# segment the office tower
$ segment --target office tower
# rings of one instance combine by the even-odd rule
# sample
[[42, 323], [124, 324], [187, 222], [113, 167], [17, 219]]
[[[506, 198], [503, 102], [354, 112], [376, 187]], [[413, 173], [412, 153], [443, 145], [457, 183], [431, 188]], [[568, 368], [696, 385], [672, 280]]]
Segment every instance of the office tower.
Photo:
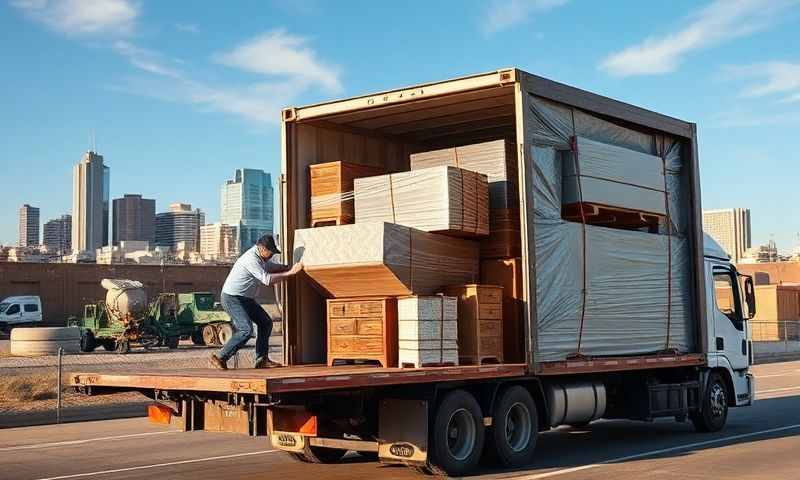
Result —
[[18, 245], [21, 247], [35, 247], [39, 245], [40, 221], [40, 215], [39, 208], [24, 204], [19, 210], [19, 240]]
[[239, 254], [238, 243], [236, 235], [237, 231], [235, 227], [221, 223], [215, 223], [200, 227], [200, 246], [199, 251], [202, 257], [207, 260], [221, 260], [234, 258]]
[[200, 226], [205, 225], [205, 214], [199, 209], [192, 210], [191, 205], [182, 203], [172, 203], [168, 212], [158, 213], [155, 218], [155, 244], [158, 246], [164, 246], [169, 247], [174, 250], [179, 242], [184, 241], [194, 251], [199, 244]]
[[717, 241], [730, 256], [733, 263], [738, 263], [743, 256], [745, 251], [751, 247], [751, 231], [750, 210], [741, 208], [729, 208], [731, 209], [703, 210], [703, 230]]
[[72, 246], [75, 251], [92, 251], [108, 244], [109, 236], [109, 202], [110, 170], [108, 166], [104, 165], [102, 156], [92, 151], [87, 151], [73, 170], [73, 185]]
[[72, 217], [68, 214], [64, 214], [59, 218], [50, 220], [44, 224], [44, 235], [43, 242], [49, 253], [53, 253], [61, 255], [65, 255], [71, 253], [71, 233]]
[[113, 233], [113, 245], [119, 245], [119, 241], [146, 241], [152, 244], [155, 240], [155, 199], [143, 199], [140, 194], [126, 194], [121, 198], [113, 199], [112, 217]]
[[252, 169], [237, 169], [233, 180], [226, 181], [221, 190], [221, 223], [236, 226], [239, 245], [239, 251], [243, 252], [253, 245], [263, 234], [273, 234], [273, 189], [271, 183], [271, 176], [262, 170]]

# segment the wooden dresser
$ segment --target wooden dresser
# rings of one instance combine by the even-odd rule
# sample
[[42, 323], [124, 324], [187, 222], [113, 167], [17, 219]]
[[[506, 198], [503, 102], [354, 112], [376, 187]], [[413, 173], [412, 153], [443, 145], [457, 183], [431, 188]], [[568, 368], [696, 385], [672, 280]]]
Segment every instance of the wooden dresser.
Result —
[[327, 353], [327, 362], [329, 366], [338, 360], [376, 360], [384, 367], [396, 367], [398, 351], [397, 328], [397, 300], [393, 297], [363, 297], [361, 298], [339, 298], [327, 300], [327, 324], [328, 330]]
[[343, 194], [354, 191], [354, 178], [368, 177], [384, 174], [386, 170], [376, 167], [337, 161], [313, 165], [309, 165], [311, 203], [310, 216], [310, 225], [314, 227], [319, 226], [349, 224], [353, 223], [355, 218], [354, 209], [354, 202], [352, 197], [343, 198]]
[[461, 364], [503, 363], [503, 287], [494, 285], [470, 284], [466, 285], [449, 286], [445, 288], [445, 295], [458, 297], [458, 338], [459, 360]]

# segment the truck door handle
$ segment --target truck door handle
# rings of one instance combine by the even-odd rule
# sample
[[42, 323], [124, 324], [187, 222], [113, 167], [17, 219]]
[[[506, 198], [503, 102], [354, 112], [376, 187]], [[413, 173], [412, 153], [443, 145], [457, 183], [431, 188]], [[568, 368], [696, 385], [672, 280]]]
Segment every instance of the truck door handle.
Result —
[[716, 337], [716, 348], [718, 351], [723, 350], [724, 350], [724, 339], [721, 337]]
[[741, 344], [742, 354], [743, 355], [747, 355], [747, 342], [746, 340], [742, 340]]

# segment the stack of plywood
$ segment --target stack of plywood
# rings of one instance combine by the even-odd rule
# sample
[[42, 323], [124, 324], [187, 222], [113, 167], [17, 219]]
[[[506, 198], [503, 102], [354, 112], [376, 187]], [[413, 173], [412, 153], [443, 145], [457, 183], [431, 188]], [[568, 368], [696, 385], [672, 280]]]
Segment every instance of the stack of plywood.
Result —
[[486, 142], [412, 154], [410, 160], [412, 170], [426, 168], [437, 165], [451, 165], [485, 174], [489, 183], [489, 203], [490, 207], [489, 218], [489, 236], [481, 241], [481, 258], [501, 258], [521, 256], [519, 215], [517, 154], [514, 143], [506, 138]]
[[458, 297], [458, 341], [460, 362], [467, 364], [481, 364], [487, 362], [502, 363], [503, 359], [503, 287], [495, 285], [468, 284], [466, 285], [455, 285], [446, 287], [444, 291], [446, 295]]
[[562, 180], [563, 187], [562, 204], [567, 205], [578, 203], [585, 203], [662, 215], [666, 214], [665, 184], [663, 160], [659, 157], [577, 136], [577, 165], [575, 156], [563, 163]]
[[399, 358], [398, 362], [401, 367], [410, 367], [458, 365], [458, 327], [457, 298], [450, 296], [436, 295], [434, 296], [414, 296], [402, 297], [397, 300], [398, 318]]
[[294, 259], [303, 261], [307, 275], [319, 286], [328, 297], [396, 296], [437, 293], [446, 284], [477, 282], [479, 271], [479, 247], [477, 242], [426, 232], [400, 225], [381, 222], [374, 222], [296, 230], [294, 241]]
[[472, 171], [449, 166], [440, 166], [405, 172], [355, 179], [354, 184], [356, 223], [382, 221], [403, 225], [425, 231], [463, 236], [486, 236], [489, 232], [489, 196], [486, 176]]
[[311, 200], [310, 225], [315, 226], [348, 224], [354, 222], [355, 216], [352, 195], [354, 179], [364, 177], [382, 174], [386, 172], [382, 168], [338, 161], [312, 165], [309, 167]]
[[503, 351], [504, 361], [511, 363], [520, 363], [525, 361], [523, 311], [522, 262], [521, 258], [508, 258], [504, 259], [485, 259], [481, 261], [481, 271], [480, 280], [482, 284], [503, 286], [502, 314], [503, 322]]

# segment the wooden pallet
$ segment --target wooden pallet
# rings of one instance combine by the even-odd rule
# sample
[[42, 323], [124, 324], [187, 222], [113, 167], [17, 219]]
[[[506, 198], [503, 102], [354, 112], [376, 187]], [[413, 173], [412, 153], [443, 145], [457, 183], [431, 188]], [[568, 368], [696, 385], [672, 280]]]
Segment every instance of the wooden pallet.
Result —
[[651, 233], [658, 233], [662, 225], [666, 225], [666, 216], [617, 207], [585, 202], [577, 202], [562, 206], [562, 219], [574, 222], [580, 222], [584, 219], [587, 224], [629, 230], [637, 230], [646, 229]]
[[328, 226], [333, 226], [349, 224], [355, 223], [353, 217], [349, 215], [339, 215], [332, 217], [324, 217], [316, 218], [312, 217], [310, 221], [310, 225], [312, 228]]
[[404, 362], [399, 366], [402, 368], [423, 368], [446, 367], [451, 367], [456, 366], [456, 362], [440, 362], [436, 363], [426, 362], [420, 363], [408, 362]]

